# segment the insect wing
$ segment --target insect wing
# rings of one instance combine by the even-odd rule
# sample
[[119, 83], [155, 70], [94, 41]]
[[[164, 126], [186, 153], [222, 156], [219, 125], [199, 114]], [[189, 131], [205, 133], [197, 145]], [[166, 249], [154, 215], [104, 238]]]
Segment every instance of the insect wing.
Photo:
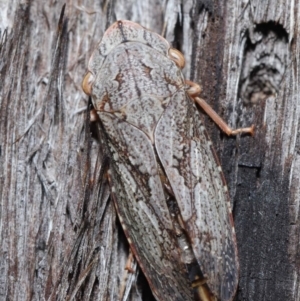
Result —
[[236, 290], [238, 278], [238, 266], [236, 241], [227, 189], [221, 169], [201, 120], [198, 112], [192, 100], [186, 94], [182, 89], [175, 94], [158, 123], [155, 133], [155, 146], [175, 196], [196, 258], [209, 287], [218, 299], [223, 301], [232, 300]]
[[102, 113], [101, 118], [106, 132], [109, 138], [108, 142], [113, 158], [110, 169], [110, 174], [112, 185], [112, 193], [120, 220], [129, 243], [149, 283], [156, 298], [161, 301], [170, 300], [193, 300], [192, 294], [186, 273], [180, 262], [180, 254], [175, 240], [172, 234], [172, 225], [168, 209], [165, 202], [165, 197], [157, 168], [156, 159], [153, 147], [149, 139], [142, 131], [128, 123], [117, 118], [110, 114]]
[[97, 74], [102, 66], [103, 63], [109, 53], [117, 46], [123, 43], [132, 42], [141, 43], [149, 46], [159, 52], [160, 54], [167, 55], [168, 51], [170, 47], [169, 43], [161, 36], [153, 32], [148, 30], [136, 23], [126, 20], [121, 20], [112, 24], [106, 31], [95, 52], [92, 55], [89, 62], [89, 71], [93, 73], [93, 74]]
[[108, 29], [89, 62], [89, 75], [85, 81], [86, 91], [91, 91], [93, 101], [105, 131], [105, 142], [110, 152], [110, 175], [112, 186], [112, 193], [121, 223], [133, 251], [148, 281], [157, 300], [193, 300], [188, 280], [181, 257], [182, 249], [175, 237], [174, 225], [166, 203], [166, 197], [160, 177], [162, 173], [158, 166], [161, 164], [169, 182], [178, 206], [186, 235], [186, 244], [190, 243], [198, 263], [210, 289], [219, 300], [226, 301], [232, 300], [237, 287], [238, 265], [236, 244], [230, 205], [223, 175], [216, 156], [203, 126], [197, 109], [185, 92], [184, 83], [180, 70], [168, 55], [170, 46], [166, 40], [159, 36], [130, 21], [118, 21]]

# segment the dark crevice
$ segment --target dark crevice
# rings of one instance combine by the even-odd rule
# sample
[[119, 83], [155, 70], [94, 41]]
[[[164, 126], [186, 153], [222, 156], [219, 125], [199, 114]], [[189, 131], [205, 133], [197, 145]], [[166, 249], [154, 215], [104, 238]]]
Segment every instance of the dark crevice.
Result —
[[261, 174], [262, 166], [258, 166], [243, 164], [238, 164], [238, 166], [244, 168], [255, 169], [256, 171], [256, 177], [259, 178], [261, 177]]
[[268, 21], [270, 22], [262, 23], [256, 25], [255, 32], [260, 32], [262, 35], [267, 36], [271, 31], [275, 32], [278, 39], [281, 39], [285, 41], [285, 43], [288, 43], [288, 34], [284, 27], [280, 24], [273, 21]]
[[174, 32], [174, 39], [173, 44], [172, 42], [174, 48], [180, 50], [178, 51], [182, 51], [183, 39], [183, 27], [179, 17], [178, 15], [177, 20], [177, 21], [175, 25]]
[[239, 87], [239, 96], [245, 104], [250, 103], [257, 103], [271, 96], [276, 96], [279, 90], [286, 68], [288, 56], [288, 34], [281, 24], [270, 21], [270, 22], [258, 24], [253, 31], [249, 30], [245, 32], [246, 41], [244, 50], [243, 61], [241, 72], [241, 77]]
[[214, 2], [210, 0], [199, 0], [201, 1], [197, 1], [196, 8], [196, 12], [197, 10], [198, 14], [201, 14], [202, 11], [205, 10], [210, 14], [213, 15], [214, 11]]

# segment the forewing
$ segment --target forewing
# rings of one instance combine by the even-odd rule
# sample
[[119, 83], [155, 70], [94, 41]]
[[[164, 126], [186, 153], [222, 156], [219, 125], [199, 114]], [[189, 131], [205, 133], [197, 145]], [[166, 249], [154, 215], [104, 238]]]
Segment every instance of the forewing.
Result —
[[107, 142], [111, 153], [110, 172], [112, 187], [112, 193], [120, 220], [129, 243], [148, 281], [157, 300], [166, 301], [193, 300], [192, 293], [186, 272], [180, 261], [180, 253], [177, 246], [176, 240], [173, 236], [173, 228], [158, 170], [154, 150], [149, 138], [140, 130], [127, 122], [123, 121], [108, 113], [101, 112], [99, 114], [107, 135]]
[[232, 300], [236, 289], [238, 278], [238, 265], [236, 244], [229, 199], [223, 175], [210, 141], [200, 119], [199, 113], [191, 100], [186, 94], [184, 90], [179, 90], [173, 97], [161, 118], [155, 132], [155, 146], [163, 167], [169, 180], [176, 199], [196, 258], [211, 290], [221, 301]]

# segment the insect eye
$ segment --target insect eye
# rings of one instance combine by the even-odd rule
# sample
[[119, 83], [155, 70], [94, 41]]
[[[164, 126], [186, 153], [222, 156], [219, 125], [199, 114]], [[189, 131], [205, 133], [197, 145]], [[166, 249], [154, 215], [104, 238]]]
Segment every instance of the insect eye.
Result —
[[91, 95], [91, 93], [92, 85], [94, 81], [94, 77], [91, 72], [87, 72], [83, 80], [82, 84], [82, 88], [85, 94], [90, 95]]
[[169, 55], [171, 59], [172, 60], [173, 60], [180, 69], [184, 69], [183, 68], [185, 64], [185, 61], [184, 57], [182, 53], [176, 49], [172, 48], [170, 48], [169, 51]]

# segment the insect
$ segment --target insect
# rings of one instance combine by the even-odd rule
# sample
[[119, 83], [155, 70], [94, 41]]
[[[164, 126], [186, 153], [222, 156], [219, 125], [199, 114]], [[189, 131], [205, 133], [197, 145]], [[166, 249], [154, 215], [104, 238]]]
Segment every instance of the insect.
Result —
[[184, 65], [183, 55], [158, 34], [152, 32], [133, 22], [122, 20], [114, 23], [108, 28], [89, 61], [88, 71], [83, 81], [83, 91], [91, 96], [94, 107], [99, 117], [103, 132], [101, 142], [109, 159], [108, 176], [113, 200], [122, 226], [132, 251], [147, 279], [155, 297], [158, 301], [203, 300], [233, 300], [237, 286], [239, 268], [235, 233], [226, 183], [214, 151], [194, 102], [198, 102], [220, 126], [230, 135], [242, 132], [251, 133], [254, 128], [239, 129], [233, 132], [197, 95], [200, 91], [199, 86], [183, 79], [181, 71]]

